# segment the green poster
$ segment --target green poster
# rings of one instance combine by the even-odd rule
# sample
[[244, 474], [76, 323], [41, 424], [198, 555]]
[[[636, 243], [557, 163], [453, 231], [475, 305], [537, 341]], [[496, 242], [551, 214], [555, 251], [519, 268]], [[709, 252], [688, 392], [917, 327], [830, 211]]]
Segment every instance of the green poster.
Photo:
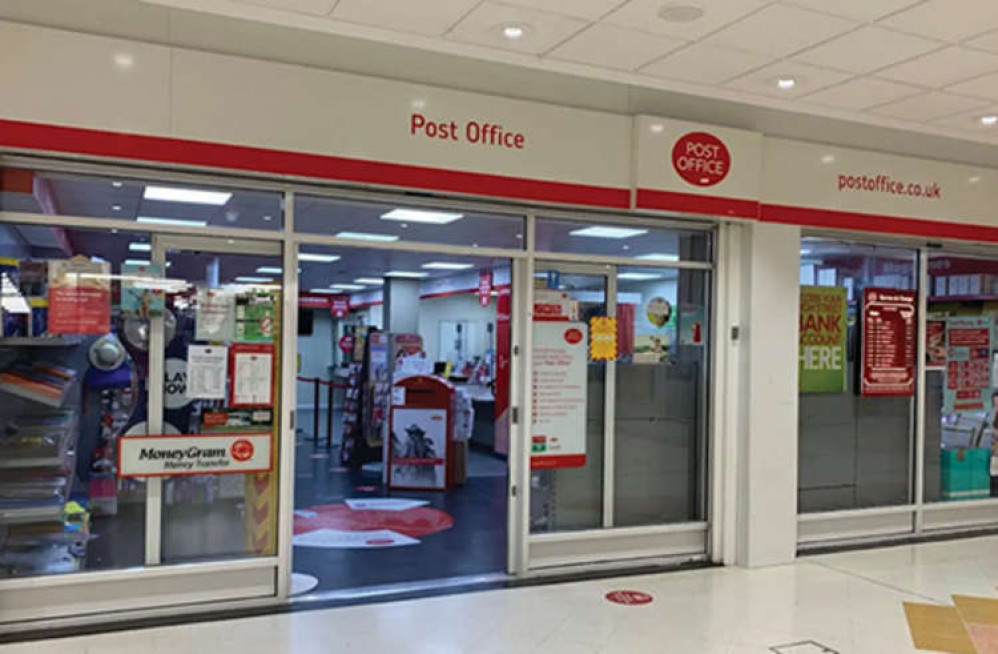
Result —
[[235, 340], [242, 342], [274, 342], [275, 318], [274, 296], [268, 293], [254, 293], [239, 296], [236, 301], [235, 324]]
[[846, 351], [847, 335], [847, 303], [846, 288], [839, 287], [802, 286], [800, 300], [799, 387], [800, 393], [843, 393], [846, 389], [847, 355]]

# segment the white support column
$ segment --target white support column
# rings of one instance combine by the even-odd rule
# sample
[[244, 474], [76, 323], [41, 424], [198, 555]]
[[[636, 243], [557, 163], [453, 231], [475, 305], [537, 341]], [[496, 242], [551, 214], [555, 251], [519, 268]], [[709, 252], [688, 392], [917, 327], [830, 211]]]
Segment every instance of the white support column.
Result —
[[792, 226], [753, 223], [743, 226], [741, 269], [741, 375], [738, 429], [739, 438], [738, 531], [737, 561], [741, 565], [752, 567], [789, 563], [795, 558], [797, 529], [798, 417], [798, 344], [800, 228]]

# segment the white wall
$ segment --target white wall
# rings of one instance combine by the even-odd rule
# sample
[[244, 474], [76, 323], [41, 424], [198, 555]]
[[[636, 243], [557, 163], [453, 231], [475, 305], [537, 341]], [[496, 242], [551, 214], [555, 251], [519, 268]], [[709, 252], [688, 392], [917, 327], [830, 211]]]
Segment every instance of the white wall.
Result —
[[792, 226], [747, 223], [743, 225], [741, 285], [741, 388], [737, 427], [738, 439], [737, 560], [739, 564], [752, 567], [789, 563], [796, 557], [798, 441], [798, 344], [800, 228]]
[[[317, 310], [313, 310], [314, 319], [312, 336], [298, 336], [298, 352], [301, 363], [301, 370], [298, 375], [304, 377], [318, 377], [324, 379], [329, 379], [329, 367], [332, 363], [334, 342], [333, 327], [333, 320], [328, 310]], [[297, 407], [312, 408], [314, 399], [313, 384], [299, 381], [297, 385]], [[320, 401], [325, 402], [324, 394]], [[322, 388], [321, 393], [326, 392]]]
[[423, 336], [425, 349], [428, 357], [434, 360], [440, 360], [439, 325], [441, 320], [465, 320], [475, 325], [474, 341], [470, 343], [469, 353], [473, 356], [480, 356], [487, 347], [487, 325], [496, 321], [496, 302], [494, 297], [488, 307], [482, 307], [476, 293], [465, 293], [465, 294], [421, 300], [419, 308], [419, 333]]

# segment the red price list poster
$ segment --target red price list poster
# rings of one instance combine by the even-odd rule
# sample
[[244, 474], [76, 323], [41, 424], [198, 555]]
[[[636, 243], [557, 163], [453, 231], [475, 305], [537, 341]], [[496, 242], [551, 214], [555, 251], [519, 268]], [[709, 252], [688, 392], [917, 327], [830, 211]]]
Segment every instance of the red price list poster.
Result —
[[915, 292], [890, 289], [866, 288], [863, 297], [862, 371], [861, 390], [863, 396], [898, 397], [913, 395], [915, 386], [916, 314], [917, 297]]
[[944, 393], [944, 413], [976, 413], [990, 409], [991, 401], [991, 367], [990, 358], [993, 317], [949, 317], [947, 321], [946, 339], [947, 337], [946, 387]]

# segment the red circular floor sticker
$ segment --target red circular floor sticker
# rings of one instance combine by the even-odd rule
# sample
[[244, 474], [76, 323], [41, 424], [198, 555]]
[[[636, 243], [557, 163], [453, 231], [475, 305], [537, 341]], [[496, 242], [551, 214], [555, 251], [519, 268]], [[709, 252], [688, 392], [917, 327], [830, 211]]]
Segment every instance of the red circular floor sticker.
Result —
[[610, 602], [625, 605], [643, 605], [650, 604], [653, 600], [653, 596], [645, 592], [629, 590], [618, 590], [610, 592], [605, 595], [605, 599]]

